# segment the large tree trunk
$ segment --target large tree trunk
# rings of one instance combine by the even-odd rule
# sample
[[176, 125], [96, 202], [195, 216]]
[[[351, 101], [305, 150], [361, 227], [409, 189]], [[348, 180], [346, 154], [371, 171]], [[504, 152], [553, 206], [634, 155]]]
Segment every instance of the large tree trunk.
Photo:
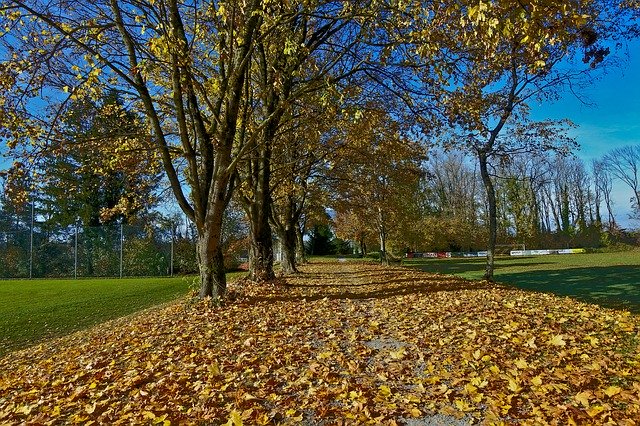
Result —
[[494, 267], [494, 256], [497, 239], [497, 213], [495, 189], [488, 170], [487, 154], [483, 153], [478, 154], [481, 177], [486, 191], [488, 206], [489, 234], [487, 249], [487, 260], [485, 270], [484, 279], [491, 281], [493, 281]]
[[269, 188], [269, 183], [270, 151], [267, 146], [260, 152], [261, 157], [258, 162], [260, 165], [257, 171], [255, 193], [252, 201], [249, 207], [250, 233], [251, 244], [250, 257], [250, 279], [261, 282], [271, 280], [275, 278], [273, 267], [274, 257], [272, 235], [272, 230], [269, 222], [269, 218], [271, 213], [271, 198]]
[[223, 253], [220, 238], [206, 234], [197, 237], [197, 250], [200, 280], [199, 298], [211, 297], [214, 299], [221, 299], [225, 294], [227, 285], [223, 259]]
[[224, 298], [227, 285], [223, 257], [222, 234], [223, 220], [223, 216], [227, 203], [221, 196], [212, 203], [211, 208], [213, 210], [203, 217], [196, 225], [197, 231], [196, 248], [200, 279], [200, 283], [199, 298], [212, 297], [214, 300]]
[[255, 157], [247, 164], [247, 173], [246, 177], [251, 193], [242, 200], [249, 220], [250, 228], [249, 275], [251, 280], [260, 282], [275, 279], [273, 267], [274, 257], [273, 249], [272, 232], [270, 222], [272, 203], [269, 184], [270, 176], [270, 164], [271, 158], [270, 139], [266, 138], [259, 150], [254, 153]]
[[260, 212], [263, 207], [257, 209], [255, 216], [250, 218], [250, 237], [251, 241], [250, 254], [250, 278], [255, 281], [267, 281], [275, 278], [273, 267], [274, 258], [272, 236], [271, 228], [267, 216]]

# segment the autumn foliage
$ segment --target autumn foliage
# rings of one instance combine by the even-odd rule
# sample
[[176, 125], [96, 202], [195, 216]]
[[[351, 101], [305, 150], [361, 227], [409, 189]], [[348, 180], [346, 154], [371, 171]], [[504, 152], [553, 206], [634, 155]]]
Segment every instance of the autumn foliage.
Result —
[[398, 268], [386, 269], [366, 263], [315, 263], [302, 267], [305, 273], [268, 286], [236, 281], [230, 288], [230, 300], [224, 309], [181, 301], [0, 358], [0, 422], [42, 424], [76, 423], [217, 424], [425, 424], [436, 415], [450, 423], [460, 419], [487, 424], [633, 424], [640, 417], [638, 347], [639, 320], [636, 316], [545, 294], [529, 293], [496, 285]]

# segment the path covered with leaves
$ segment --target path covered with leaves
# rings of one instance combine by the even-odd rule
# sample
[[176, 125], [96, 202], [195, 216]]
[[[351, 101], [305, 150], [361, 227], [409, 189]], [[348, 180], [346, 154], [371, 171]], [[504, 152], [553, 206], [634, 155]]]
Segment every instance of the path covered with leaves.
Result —
[[637, 424], [640, 414], [640, 321], [638, 317], [544, 294], [528, 293], [492, 285], [397, 268], [383, 269], [374, 265], [347, 263], [316, 263], [304, 267], [304, 273], [266, 287], [244, 282], [232, 286], [232, 299], [223, 309], [182, 302], [103, 325], [0, 358], [0, 423], [69, 423], [228, 424], [234, 425], [287, 424], [320, 425], [346, 424], [425, 425], [441, 419], [490, 424]]

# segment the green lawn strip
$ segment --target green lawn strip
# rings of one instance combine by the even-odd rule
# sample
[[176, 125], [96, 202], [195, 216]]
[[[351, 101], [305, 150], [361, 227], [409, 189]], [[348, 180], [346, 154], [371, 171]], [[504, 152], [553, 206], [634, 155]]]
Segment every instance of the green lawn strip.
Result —
[[[569, 255], [549, 255], [526, 257], [498, 257], [494, 274], [496, 281], [507, 283], [526, 290], [549, 292], [562, 296], [569, 296], [587, 302], [607, 307], [627, 309], [635, 313], [640, 313], [640, 251], [575, 254]], [[484, 271], [485, 258], [451, 258], [449, 259], [404, 259], [404, 265], [418, 268], [424, 271], [456, 275], [473, 280], [481, 279]]]
[[[118, 278], [30, 280], [0, 280], [0, 356], [8, 352], [29, 346], [44, 339], [60, 336], [95, 325], [108, 320], [125, 316], [152, 306], [172, 301], [186, 295], [193, 286], [194, 277], [182, 277], [166, 278]], [[233, 279], [241, 273], [228, 274], [228, 278]]]

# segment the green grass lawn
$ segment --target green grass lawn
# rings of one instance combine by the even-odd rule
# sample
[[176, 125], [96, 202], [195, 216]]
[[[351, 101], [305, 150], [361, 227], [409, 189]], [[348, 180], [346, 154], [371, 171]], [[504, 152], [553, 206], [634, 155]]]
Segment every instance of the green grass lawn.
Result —
[[[496, 281], [506, 283], [527, 290], [548, 292], [563, 296], [569, 296], [586, 302], [598, 304], [602, 306], [627, 309], [635, 313], [640, 313], [640, 250], [626, 252], [574, 254], [566, 255], [549, 255], [529, 257], [501, 257], [496, 260], [495, 277]], [[457, 275], [470, 279], [481, 279], [484, 271], [485, 258], [452, 258], [450, 259], [404, 259], [404, 265], [421, 269], [425, 271]]]
[[[193, 277], [177, 277], [173, 278], [127, 278], [123, 279], [105, 278], [71, 280], [73, 279], [0, 280], [0, 356], [7, 352], [28, 346], [46, 338], [60, 336], [95, 325], [108, 320], [128, 315], [146, 308], [174, 300], [187, 294], [193, 281]], [[229, 279], [239, 274], [228, 274]]]

